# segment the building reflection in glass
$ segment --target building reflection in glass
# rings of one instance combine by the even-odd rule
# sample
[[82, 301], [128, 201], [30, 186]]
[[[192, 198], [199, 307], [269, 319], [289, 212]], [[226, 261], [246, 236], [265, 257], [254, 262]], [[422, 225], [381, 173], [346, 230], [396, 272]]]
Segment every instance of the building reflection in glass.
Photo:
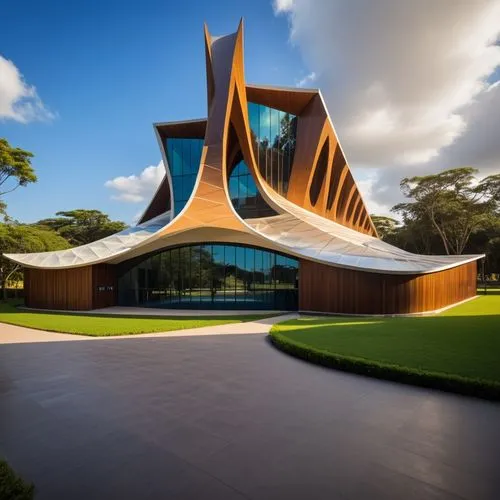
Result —
[[172, 182], [174, 202], [174, 214], [177, 215], [183, 209], [193, 190], [199, 168], [204, 140], [199, 138], [166, 138], [166, 146], [167, 160], [169, 165]]
[[119, 305], [174, 308], [213, 309], [261, 309], [294, 310], [298, 309], [298, 260], [266, 250], [235, 245], [205, 244], [170, 249], [148, 256], [139, 262], [122, 265], [119, 274]]
[[258, 190], [255, 181], [250, 172], [246, 163], [242, 159], [235, 164], [230, 174], [229, 181], [229, 195], [232, 203], [237, 213], [244, 219], [251, 218], [269, 217], [277, 214], [268, 204]]
[[295, 151], [297, 122], [297, 117], [289, 113], [255, 103], [249, 102], [248, 107], [250, 125], [259, 171], [269, 185], [281, 195], [286, 196]]

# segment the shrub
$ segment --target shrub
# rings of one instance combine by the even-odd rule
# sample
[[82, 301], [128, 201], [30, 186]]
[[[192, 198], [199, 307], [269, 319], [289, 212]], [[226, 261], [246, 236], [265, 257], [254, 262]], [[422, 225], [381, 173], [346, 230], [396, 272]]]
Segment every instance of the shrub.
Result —
[[477, 379], [473, 379], [451, 374], [445, 374], [415, 369], [374, 361], [336, 354], [306, 345], [291, 339], [275, 331], [271, 331], [270, 338], [272, 344], [279, 349], [291, 355], [312, 363], [344, 371], [397, 382], [442, 390], [492, 400], [500, 400], [500, 384], [495, 382]]
[[11, 467], [4, 461], [0, 459], [0, 500], [29, 500], [33, 499], [34, 491], [34, 485], [31, 483], [27, 483], [13, 471]]

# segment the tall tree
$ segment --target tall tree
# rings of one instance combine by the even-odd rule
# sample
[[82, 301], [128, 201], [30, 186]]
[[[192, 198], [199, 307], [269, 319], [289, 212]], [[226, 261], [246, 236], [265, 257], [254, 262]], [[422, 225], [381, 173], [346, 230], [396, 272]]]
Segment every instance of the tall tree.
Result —
[[39, 252], [64, 249], [70, 246], [66, 240], [51, 229], [13, 223], [0, 223], [0, 288], [2, 292], [1, 296], [6, 299], [6, 285], [8, 280], [17, 279], [21, 279], [21, 270], [20, 266], [4, 257], [3, 253], [14, 253]]
[[[26, 186], [27, 184], [36, 182], [37, 178], [31, 164], [32, 153], [16, 147], [12, 147], [5, 138], [0, 138], [0, 196], [13, 191], [20, 186]], [[3, 203], [0, 199], [0, 204]]]
[[477, 181], [475, 174], [479, 171], [470, 167], [463, 167], [425, 176], [417, 176], [403, 179], [400, 184], [404, 195], [414, 201], [396, 205], [392, 210], [402, 215], [405, 225], [414, 224], [421, 226], [428, 225], [437, 233], [447, 254], [462, 254], [471, 235], [474, 231], [492, 224], [498, 214], [500, 203], [500, 174], [493, 175]]
[[397, 231], [399, 223], [396, 219], [386, 216], [379, 216], [372, 213], [370, 216], [380, 238], [384, 240], [389, 240]]
[[[491, 273], [493, 272], [499, 275], [500, 273], [500, 236], [488, 240], [485, 250], [486, 256], [486, 271]], [[499, 279], [497, 276], [497, 280]]]
[[114, 221], [110, 220], [108, 215], [96, 210], [77, 209], [70, 211], [61, 211], [56, 213], [57, 217], [41, 220], [36, 223], [37, 226], [48, 227], [54, 230], [68, 241], [71, 245], [76, 246], [92, 242], [120, 231], [126, 228], [126, 224], [120, 221]]

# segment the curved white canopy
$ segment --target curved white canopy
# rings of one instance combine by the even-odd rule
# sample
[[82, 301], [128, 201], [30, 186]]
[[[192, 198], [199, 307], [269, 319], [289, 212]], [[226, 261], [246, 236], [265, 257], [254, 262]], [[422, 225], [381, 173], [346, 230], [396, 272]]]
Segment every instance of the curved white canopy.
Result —
[[[400, 249], [376, 238], [359, 232], [305, 210], [280, 196], [274, 196], [273, 203], [280, 213], [276, 216], [243, 220], [250, 230], [250, 234], [240, 234], [236, 241], [256, 245], [262, 245], [301, 258], [312, 260], [337, 267], [370, 272], [393, 274], [423, 274], [447, 269], [479, 259], [482, 255], [439, 256], [414, 254]], [[168, 248], [171, 237], [160, 234], [171, 221], [170, 212], [166, 212], [152, 220], [103, 239], [79, 247], [58, 251], [24, 254], [4, 254], [7, 258], [24, 266], [47, 269], [60, 269], [78, 267], [117, 260], [122, 261], [128, 259], [127, 254], [140, 255], [162, 247]], [[193, 231], [193, 239], [187, 235], [183, 240], [192, 243], [199, 243]], [[224, 239], [230, 242], [232, 237], [229, 232]]]
[[16, 254], [4, 254], [5, 257], [25, 267], [30, 267], [48, 269], [60, 269], [78, 267], [105, 262], [138, 247], [153, 238], [171, 219], [170, 210], [142, 224], [128, 228], [118, 233], [81, 246], [63, 250], [36, 253]]

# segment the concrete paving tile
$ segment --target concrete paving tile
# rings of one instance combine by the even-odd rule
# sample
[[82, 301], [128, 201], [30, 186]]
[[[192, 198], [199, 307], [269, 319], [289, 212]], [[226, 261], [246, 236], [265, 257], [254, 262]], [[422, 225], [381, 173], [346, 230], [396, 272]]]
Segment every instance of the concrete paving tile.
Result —
[[233, 335], [227, 334], [181, 337], [135, 338], [112, 341], [10, 343], [0, 345], [0, 451], [23, 476], [37, 485], [37, 499], [134, 499], [138, 498], [297, 499], [312, 498], [369, 499], [496, 500], [500, 497], [497, 469], [500, 462], [500, 404], [346, 374], [311, 365], [278, 352], [259, 334]]

